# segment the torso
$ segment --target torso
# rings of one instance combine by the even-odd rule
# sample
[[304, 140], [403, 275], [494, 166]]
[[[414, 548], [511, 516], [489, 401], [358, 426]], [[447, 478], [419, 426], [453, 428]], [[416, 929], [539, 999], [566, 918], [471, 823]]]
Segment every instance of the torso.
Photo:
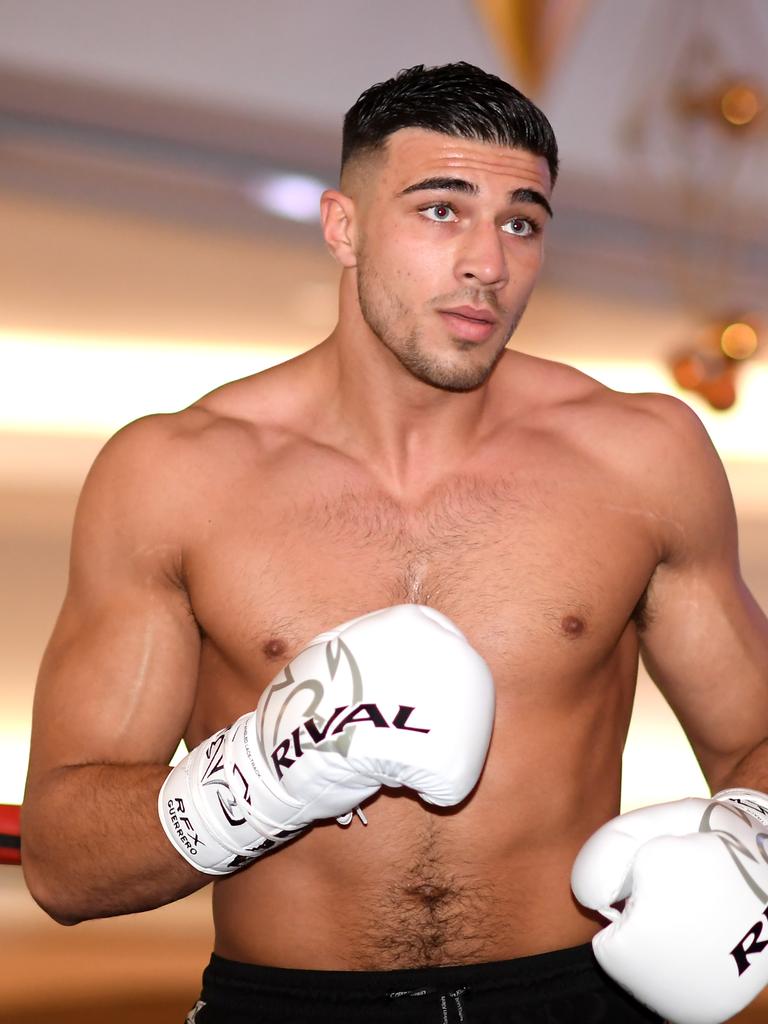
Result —
[[203, 639], [198, 694], [186, 741], [191, 745], [254, 706], [269, 679], [316, 633], [364, 612], [403, 602], [429, 604], [452, 618], [490, 665], [497, 689], [497, 711], [490, 753], [480, 785], [457, 811], [428, 808], [407, 792], [385, 791], [366, 810], [369, 826], [325, 824], [215, 887], [216, 951], [233, 959], [289, 967], [324, 969], [380, 969], [504, 959], [587, 942], [599, 925], [576, 906], [569, 888], [570, 867], [582, 842], [596, 826], [618, 811], [621, 754], [631, 711], [638, 657], [638, 610], [659, 559], [659, 538], [624, 461], [615, 459], [610, 426], [636, 414], [595, 386], [579, 399], [553, 403], [521, 421], [502, 422], [468, 465], [436, 481], [413, 500], [395, 496], [361, 463], [300, 433], [258, 426], [209, 426], [200, 448], [208, 462], [205, 501], [190, 505], [183, 578]]

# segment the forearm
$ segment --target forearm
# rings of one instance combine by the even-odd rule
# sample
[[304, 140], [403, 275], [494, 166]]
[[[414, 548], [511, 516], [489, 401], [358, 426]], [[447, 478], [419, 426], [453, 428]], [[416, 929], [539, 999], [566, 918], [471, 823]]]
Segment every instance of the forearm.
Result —
[[63, 924], [73, 924], [83, 920], [141, 911], [161, 906], [196, 891], [211, 880], [184, 861], [167, 840], [157, 813], [157, 795], [169, 769], [163, 765], [89, 765], [61, 768], [29, 788], [22, 811], [22, 859], [26, 880], [33, 897], [49, 915]]

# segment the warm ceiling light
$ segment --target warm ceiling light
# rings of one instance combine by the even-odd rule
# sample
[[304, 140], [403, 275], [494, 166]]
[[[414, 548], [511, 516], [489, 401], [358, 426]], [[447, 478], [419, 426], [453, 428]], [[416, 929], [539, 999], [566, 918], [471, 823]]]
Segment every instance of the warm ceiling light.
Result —
[[737, 400], [735, 366], [721, 354], [699, 351], [694, 349], [679, 354], [671, 360], [671, 367], [675, 381], [683, 389], [695, 392], [707, 401], [712, 408], [724, 411], [732, 408]]
[[750, 357], [756, 352], [758, 345], [758, 334], [750, 324], [742, 322], [736, 322], [728, 325], [722, 332], [720, 339], [720, 346], [723, 352], [732, 359], [742, 360]]
[[700, 354], [695, 352], [686, 352], [674, 358], [671, 363], [674, 379], [679, 386], [687, 390], [697, 390], [707, 377], [706, 366]]
[[737, 84], [728, 88], [721, 97], [720, 102], [721, 113], [728, 123], [735, 126], [743, 126], [751, 123], [760, 111], [762, 105], [761, 96], [751, 87], [744, 84]]
[[148, 339], [92, 339], [6, 334], [0, 329], [0, 363], [6, 370], [0, 377], [0, 432], [91, 437], [107, 436], [131, 420], [152, 412], [181, 409], [224, 382], [239, 379], [282, 362], [310, 346], [297, 341], [279, 347], [255, 343], [251, 346], [214, 343], [187, 344]]

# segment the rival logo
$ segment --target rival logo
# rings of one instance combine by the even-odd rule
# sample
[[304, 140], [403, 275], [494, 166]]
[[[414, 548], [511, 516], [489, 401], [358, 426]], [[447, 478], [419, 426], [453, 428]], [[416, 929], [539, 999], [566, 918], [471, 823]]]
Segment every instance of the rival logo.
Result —
[[[714, 834], [723, 844], [737, 869], [753, 894], [764, 903], [768, 898], [768, 894], [754, 876], [755, 867], [760, 867], [760, 861], [768, 863], [766, 848], [768, 844], [768, 833], [755, 826], [764, 826], [765, 808], [754, 802], [741, 799], [729, 799], [712, 801], [708, 806], [700, 822], [699, 832]], [[768, 939], [760, 939], [764, 925], [763, 920], [757, 920], [730, 952], [740, 976], [751, 966], [750, 957], [762, 953], [768, 946]], [[724, 812], [734, 816], [749, 827], [753, 848], [749, 848], [740, 837], [722, 827]], [[722, 825], [716, 828], [712, 822], [716, 813]], [[768, 919], [768, 905], [763, 909], [763, 917]], [[752, 809], [752, 813], [745, 811], [744, 807]]]
[[[760, 940], [760, 936], [763, 930], [764, 921], [758, 920], [749, 930], [736, 946], [729, 953], [734, 958], [740, 977], [751, 965], [748, 957], [762, 953], [768, 945], [768, 939]], [[768, 919], [768, 905], [763, 911], [763, 917]]]
[[415, 707], [400, 705], [390, 724], [376, 703], [359, 703], [350, 710], [349, 705], [337, 706], [321, 729], [312, 717], [306, 719], [303, 723], [292, 730], [290, 737], [279, 742], [270, 755], [278, 779], [282, 779], [285, 770], [291, 767], [305, 752], [302, 746], [302, 731], [308, 735], [310, 742], [308, 746], [318, 745], [329, 736], [337, 736], [351, 725], [369, 723], [378, 728], [394, 728], [399, 730], [423, 733], [429, 733], [431, 729], [409, 725], [408, 722]]

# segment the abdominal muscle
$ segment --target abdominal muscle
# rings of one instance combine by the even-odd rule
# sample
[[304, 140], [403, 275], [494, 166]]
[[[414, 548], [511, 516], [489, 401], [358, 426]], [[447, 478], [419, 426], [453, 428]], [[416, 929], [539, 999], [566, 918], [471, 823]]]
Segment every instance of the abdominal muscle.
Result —
[[[460, 809], [445, 811], [427, 807], [409, 792], [387, 790], [367, 806], [368, 826], [355, 819], [347, 828], [328, 822], [215, 886], [216, 954], [238, 961], [289, 968], [324, 970], [386, 970], [503, 960], [586, 943], [601, 925], [576, 904], [569, 889], [570, 866], [591, 827], [575, 801], [562, 791], [553, 799], [540, 782], [528, 785], [516, 799], [514, 785], [493, 786], [487, 779]], [[603, 789], [591, 802], [586, 816], [596, 824], [615, 813], [615, 790], [603, 774]]]

